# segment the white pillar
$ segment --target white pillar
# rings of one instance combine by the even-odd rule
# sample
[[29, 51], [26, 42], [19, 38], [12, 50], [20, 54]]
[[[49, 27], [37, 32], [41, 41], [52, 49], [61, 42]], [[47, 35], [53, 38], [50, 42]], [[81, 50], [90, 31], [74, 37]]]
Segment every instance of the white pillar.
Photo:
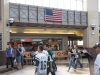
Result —
[[[87, 29], [84, 29], [83, 32], [83, 46], [86, 47], [91, 47], [89, 48], [93, 47], [94, 44], [99, 42], [99, 17], [98, 4], [98, 0], [87, 0], [87, 4], [88, 18], [88, 25]], [[96, 26], [94, 30], [91, 29], [91, 24], [95, 24]], [[91, 33], [94, 32], [94, 35]]]
[[[5, 50], [7, 46], [7, 42], [9, 42], [10, 38], [10, 34], [8, 29], [10, 28], [5, 25], [8, 23], [9, 15], [9, 0], [1, 0], [1, 14], [0, 27], [0, 33], [2, 33], [2, 50]], [[7, 32], [7, 30], [8, 30], [8, 31]]]

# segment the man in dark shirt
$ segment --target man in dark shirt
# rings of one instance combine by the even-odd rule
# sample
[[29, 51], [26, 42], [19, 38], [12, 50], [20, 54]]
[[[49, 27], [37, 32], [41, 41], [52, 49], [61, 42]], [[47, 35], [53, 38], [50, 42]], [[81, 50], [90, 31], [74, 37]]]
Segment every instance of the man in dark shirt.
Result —
[[17, 68], [20, 69], [21, 67], [21, 55], [22, 53], [21, 46], [22, 45], [18, 44], [18, 47], [16, 51], [16, 56]]
[[14, 51], [12, 47], [11, 48], [11, 44], [9, 44], [9, 46], [6, 50], [6, 54], [7, 58], [6, 67], [8, 71], [8, 67], [9, 61], [11, 62], [11, 66], [13, 70], [13, 63]]

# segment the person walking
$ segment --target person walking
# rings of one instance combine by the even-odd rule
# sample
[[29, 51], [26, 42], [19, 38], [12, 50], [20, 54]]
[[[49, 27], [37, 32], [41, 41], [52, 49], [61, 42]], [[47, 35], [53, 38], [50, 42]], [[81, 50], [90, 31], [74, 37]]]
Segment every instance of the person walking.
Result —
[[24, 49], [23, 44], [21, 44], [21, 48], [22, 52], [21, 57], [21, 63], [23, 69], [24, 63], [24, 57], [25, 47]]
[[78, 54], [75, 55], [76, 61], [75, 68], [75, 72], [78, 65], [79, 64], [81, 69], [82, 67], [83, 69], [83, 66], [81, 62], [80, 61], [81, 56], [80, 55], [81, 53], [77, 46], [74, 46], [74, 49], [76, 49], [76, 53]]
[[47, 67], [48, 57], [46, 56], [47, 55], [43, 53], [43, 47], [44, 46], [40, 45], [38, 47], [38, 51], [37, 49], [38, 53], [35, 57], [34, 64], [36, 66], [35, 71], [35, 75], [47, 75]]
[[53, 57], [53, 51], [49, 49], [51, 49], [49, 45], [47, 44], [45, 44], [44, 47], [45, 51], [46, 49], [48, 53], [48, 66], [47, 71], [47, 75], [49, 75], [50, 71], [51, 73], [51, 75], [56, 75], [55, 72], [55, 66], [54, 61], [52, 55]]
[[70, 52], [69, 52], [70, 54], [70, 58], [69, 67], [67, 71], [68, 73], [72, 65], [73, 68], [75, 68], [74, 65], [76, 63], [74, 63], [76, 52], [76, 50], [74, 48], [73, 50], [71, 46], [70, 48]]
[[100, 43], [96, 43], [98, 44], [94, 44], [96, 45], [93, 47], [96, 51], [98, 54], [94, 63], [94, 71], [95, 75], [100, 75]]
[[7, 56], [6, 68], [8, 71], [9, 60], [11, 64], [11, 69], [13, 69], [13, 63], [14, 51], [12, 47], [11, 48], [11, 44], [9, 44], [9, 46], [6, 50], [6, 58]]

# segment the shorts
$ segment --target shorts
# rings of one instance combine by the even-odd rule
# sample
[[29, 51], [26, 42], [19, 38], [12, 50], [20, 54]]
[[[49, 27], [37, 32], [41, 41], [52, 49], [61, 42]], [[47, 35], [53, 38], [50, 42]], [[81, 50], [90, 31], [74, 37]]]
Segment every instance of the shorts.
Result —
[[40, 73], [38, 72], [34, 75], [47, 75], [47, 73]]
[[16, 62], [19, 63], [21, 62], [21, 56], [16, 56]]

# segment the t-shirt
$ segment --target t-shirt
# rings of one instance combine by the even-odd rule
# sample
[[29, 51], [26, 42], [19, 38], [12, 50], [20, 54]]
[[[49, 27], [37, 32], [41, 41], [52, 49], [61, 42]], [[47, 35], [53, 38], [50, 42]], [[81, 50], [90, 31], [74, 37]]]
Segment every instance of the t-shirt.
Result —
[[88, 53], [87, 50], [83, 50], [82, 52], [84, 53]]
[[41, 73], [46, 73], [47, 71], [47, 65], [48, 57], [43, 53], [38, 53], [35, 57], [34, 64], [37, 69], [38, 67], [38, 72]]
[[99, 53], [96, 58], [95, 62], [94, 63], [94, 67], [95, 75], [100, 75], [100, 69], [99, 71], [100, 67], [100, 53]]
[[48, 52], [45, 50], [43, 50], [43, 53], [47, 56], [48, 56]]
[[16, 56], [21, 56], [21, 55], [18, 51], [18, 49], [21, 53], [22, 52], [21, 48], [17, 48], [16, 52]]
[[22, 53], [25, 52], [25, 48], [23, 47], [21, 47]]
[[[47, 56], [48, 56], [48, 52], [45, 50], [43, 50], [42, 53], [43, 53]], [[40, 52], [36, 51], [34, 55], [34, 57]]]
[[[69, 50], [71, 51], [69, 52], [74, 53], [73, 51], [76, 51], [72, 49]], [[73, 55], [75, 58], [75, 54], [71, 54], [71, 58]]]
[[[43, 53], [47, 56], [48, 56], [48, 52], [45, 50], [43, 50], [42, 53]], [[36, 51], [35, 54], [36, 55], [40, 52]]]
[[[75, 55], [75, 58], [81, 58], [81, 56], [82, 55], [79, 54]], [[76, 53], [80, 53], [80, 50], [78, 49], [76, 49]]]
[[[55, 68], [55, 64], [53, 56], [53, 51], [52, 50], [48, 50], [49, 58], [49, 60], [47, 61], [52, 62], [52, 67]], [[50, 64], [49, 62], [49, 66], [50, 68]]]
[[12, 48], [8, 48], [6, 49], [7, 55], [8, 57], [12, 57], [12, 55], [14, 51], [14, 49]]

